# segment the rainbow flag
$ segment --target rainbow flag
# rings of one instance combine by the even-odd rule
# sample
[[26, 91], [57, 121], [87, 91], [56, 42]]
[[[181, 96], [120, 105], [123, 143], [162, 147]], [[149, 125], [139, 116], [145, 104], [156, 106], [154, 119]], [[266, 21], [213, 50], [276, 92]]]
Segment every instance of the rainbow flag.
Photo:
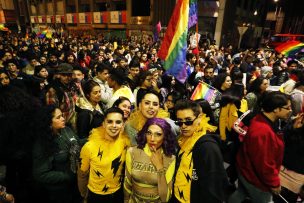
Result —
[[187, 78], [186, 65], [187, 38], [188, 31], [189, 11], [189, 0], [178, 0], [175, 7], [172, 15], [168, 24], [166, 32], [158, 54], [159, 58], [165, 61], [164, 66], [166, 73], [172, 75], [181, 82], [184, 83]]
[[188, 28], [190, 28], [196, 24], [197, 24], [198, 20], [197, 10], [198, 12], [197, 4], [197, 0], [190, 0], [189, 13]]
[[288, 42], [287, 42], [283, 44], [282, 44], [275, 48], [276, 51], [283, 54], [288, 57], [292, 57], [293, 56], [297, 53], [301, 51], [303, 48], [304, 50], [304, 43], [303, 43], [299, 41], [290, 41]]
[[196, 87], [190, 99], [193, 100], [204, 99], [209, 102], [210, 105], [214, 104], [216, 97], [221, 94], [218, 90], [204, 82], [200, 82]]
[[8, 28], [3, 25], [5, 24], [0, 24], [0, 30], [3, 31], [9, 31], [9, 29]]

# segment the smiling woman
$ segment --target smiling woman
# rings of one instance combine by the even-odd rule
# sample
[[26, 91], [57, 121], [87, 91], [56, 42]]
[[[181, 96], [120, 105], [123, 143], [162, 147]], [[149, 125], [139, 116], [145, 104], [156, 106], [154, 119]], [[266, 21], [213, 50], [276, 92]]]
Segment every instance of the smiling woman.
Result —
[[101, 90], [100, 85], [96, 82], [92, 80], [89, 80], [83, 84], [82, 83], [82, 87], [85, 97], [80, 97], [76, 104], [77, 108], [77, 122], [76, 120], [77, 127], [77, 131], [78, 135], [81, 140], [81, 144], [85, 143], [89, 134], [92, 129], [100, 126], [102, 122], [103, 118], [103, 111], [100, 104], [101, 104]]

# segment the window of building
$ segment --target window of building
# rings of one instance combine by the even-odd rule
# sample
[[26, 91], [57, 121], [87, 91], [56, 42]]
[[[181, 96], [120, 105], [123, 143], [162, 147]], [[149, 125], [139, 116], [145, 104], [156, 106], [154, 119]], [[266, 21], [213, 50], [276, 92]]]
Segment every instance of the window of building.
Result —
[[150, 0], [132, 0], [132, 16], [150, 16]]
[[88, 4], [79, 4], [79, 12], [90, 12], [90, 5]]
[[96, 3], [93, 9], [95, 12], [104, 11], [108, 10], [107, 9], [107, 7], [106, 3]]

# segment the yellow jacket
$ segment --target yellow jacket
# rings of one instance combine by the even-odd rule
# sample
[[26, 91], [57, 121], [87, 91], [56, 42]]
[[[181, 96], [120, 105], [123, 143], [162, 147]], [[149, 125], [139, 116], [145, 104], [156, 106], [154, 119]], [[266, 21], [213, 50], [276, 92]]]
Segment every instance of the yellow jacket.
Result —
[[[104, 195], [111, 194], [117, 191], [121, 186], [124, 171], [122, 171], [125, 162], [126, 156], [126, 151], [130, 144], [129, 138], [125, 134], [121, 133], [118, 138], [114, 141], [109, 141], [104, 138], [105, 130], [102, 126], [97, 128], [93, 129], [88, 141], [83, 147], [80, 155], [81, 163], [80, 168], [78, 172], [78, 186], [82, 196], [85, 197], [87, 188], [91, 191], [96, 194]], [[88, 181], [84, 181], [87, 174], [89, 176]]]
[[219, 126], [220, 136], [222, 140], [226, 140], [226, 129], [230, 132], [232, 127], [233, 127], [234, 122], [237, 120], [238, 116], [238, 111], [242, 112], [243, 113], [247, 111], [248, 109], [247, 101], [244, 99], [242, 99], [240, 109], [236, 109], [238, 108], [232, 103], [227, 104], [227, 105], [221, 108], [219, 119]]

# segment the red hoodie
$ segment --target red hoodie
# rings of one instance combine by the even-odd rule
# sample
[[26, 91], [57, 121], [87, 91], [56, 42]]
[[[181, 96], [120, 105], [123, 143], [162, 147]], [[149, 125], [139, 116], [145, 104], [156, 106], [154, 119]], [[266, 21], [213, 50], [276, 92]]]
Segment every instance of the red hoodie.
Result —
[[265, 116], [260, 114], [253, 118], [250, 124], [247, 135], [246, 135], [243, 143], [237, 155], [237, 167], [243, 177], [250, 183], [256, 187], [263, 191], [269, 192], [271, 188], [278, 187], [280, 184], [279, 173], [283, 158], [284, 149], [284, 145], [283, 138], [282, 134], [278, 134], [275, 130], [273, 123]]

